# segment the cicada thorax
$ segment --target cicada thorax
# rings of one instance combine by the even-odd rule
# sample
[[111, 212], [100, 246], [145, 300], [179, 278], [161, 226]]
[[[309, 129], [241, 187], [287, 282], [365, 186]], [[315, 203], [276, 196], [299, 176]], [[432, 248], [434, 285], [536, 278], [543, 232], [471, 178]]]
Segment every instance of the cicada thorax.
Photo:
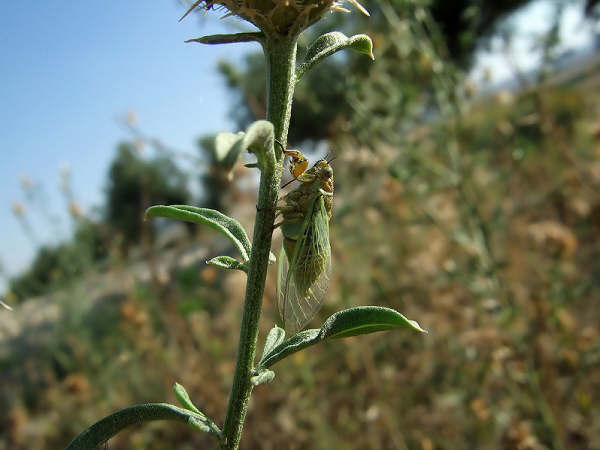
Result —
[[[290, 233], [286, 233], [286, 225], [298, 224], [302, 222], [312, 211], [316, 197], [322, 196], [327, 216], [331, 217], [333, 201], [334, 184], [333, 171], [331, 167], [325, 160], [320, 160], [310, 169], [304, 172], [296, 179], [301, 182], [300, 186], [283, 197], [284, 205], [279, 208], [283, 219], [282, 228], [285, 236], [289, 236], [297, 233], [296, 226], [294, 226]], [[322, 195], [320, 191], [324, 191], [327, 195]]]

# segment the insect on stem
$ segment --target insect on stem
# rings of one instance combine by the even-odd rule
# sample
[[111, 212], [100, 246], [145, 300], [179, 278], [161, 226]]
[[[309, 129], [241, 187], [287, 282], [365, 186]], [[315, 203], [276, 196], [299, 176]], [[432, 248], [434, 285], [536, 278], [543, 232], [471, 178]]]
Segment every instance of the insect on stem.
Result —
[[290, 172], [294, 178], [301, 182], [300, 186], [283, 197], [284, 205], [277, 208], [282, 220], [277, 225], [281, 227], [283, 238], [283, 245], [280, 254], [278, 272], [278, 308], [284, 327], [291, 332], [296, 332], [302, 329], [318, 311], [326, 293], [331, 271], [331, 252], [329, 240], [329, 221], [333, 199], [333, 170], [326, 160], [320, 159], [307, 171], [308, 160], [299, 150], [285, 150], [285, 154], [291, 157]]

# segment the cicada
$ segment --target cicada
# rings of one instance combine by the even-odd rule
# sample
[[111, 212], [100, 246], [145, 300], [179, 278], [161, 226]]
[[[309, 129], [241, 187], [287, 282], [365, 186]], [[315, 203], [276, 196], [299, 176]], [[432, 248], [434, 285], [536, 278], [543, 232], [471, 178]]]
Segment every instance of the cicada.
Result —
[[301, 184], [282, 198], [283, 204], [277, 208], [282, 220], [280, 224], [283, 236], [283, 244], [279, 259], [278, 278], [278, 309], [285, 328], [293, 333], [301, 330], [317, 313], [324, 299], [327, 289], [331, 272], [331, 252], [329, 238], [329, 220], [331, 216], [334, 186], [333, 169], [326, 160], [319, 160], [307, 171], [308, 161], [298, 150], [284, 150], [285, 154], [291, 157], [290, 172]]

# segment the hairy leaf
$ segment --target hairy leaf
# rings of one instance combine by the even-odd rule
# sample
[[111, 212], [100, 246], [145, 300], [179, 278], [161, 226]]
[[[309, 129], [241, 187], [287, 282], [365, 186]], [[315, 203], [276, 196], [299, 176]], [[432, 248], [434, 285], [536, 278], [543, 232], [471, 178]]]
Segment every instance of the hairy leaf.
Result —
[[189, 43], [193, 42], [211, 45], [232, 43], [253, 42], [258, 42], [262, 44], [264, 41], [265, 35], [261, 32], [241, 32], [243, 33], [210, 35], [197, 38], [189, 39], [184, 42]]
[[213, 258], [206, 263], [221, 268], [226, 269], [237, 270], [241, 270], [247, 273], [247, 267], [244, 263], [240, 262], [233, 258], [228, 256], [220, 256]]
[[199, 414], [204, 415], [193, 403], [190, 398], [185, 388], [179, 383], [175, 383], [173, 387], [174, 392], [181, 405], [186, 408]]
[[244, 134], [243, 132], [234, 133], [226, 132], [219, 132], [215, 138], [215, 157], [218, 164], [226, 170], [228, 171], [232, 170], [242, 151], [242, 147], [241, 144]]
[[222, 433], [212, 421], [202, 414], [168, 404], [160, 403], [148, 403], [134, 406], [120, 410], [100, 420], [85, 430], [79, 435], [67, 446], [67, 450], [86, 450], [93, 449], [102, 444], [123, 429], [129, 426], [157, 420], [172, 420], [186, 423], [200, 430], [211, 434], [218, 439], [222, 440]]
[[266, 163], [273, 165], [275, 164], [274, 152], [273, 151], [275, 139], [273, 124], [270, 121], [260, 120], [251, 124], [247, 130], [242, 141], [242, 149], [253, 153], [257, 156], [259, 168], [263, 168]]
[[276, 374], [272, 371], [267, 369], [260, 369], [257, 374], [250, 379], [251, 383], [255, 386], [268, 383], [272, 381], [274, 379], [275, 375]]
[[275, 325], [269, 332], [266, 338], [262, 357], [264, 359], [266, 355], [270, 353], [274, 348], [282, 343], [285, 338], [285, 330]]
[[321, 36], [314, 41], [307, 51], [304, 63], [298, 66], [296, 73], [296, 82], [298, 82], [306, 72], [325, 58], [343, 49], [350, 48], [354, 50], [367, 55], [374, 60], [372, 39], [364, 34], [355, 35], [349, 38], [340, 32], [331, 32]]
[[353, 308], [338, 312], [328, 318], [322, 327], [320, 333], [321, 339], [332, 338], [340, 338], [353, 336], [398, 328], [409, 328], [421, 332], [426, 332], [416, 321], [407, 319], [404, 315], [390, 308], [374, 306], [362, 306]]
[[276, 362], [288, 356], [309, 346], [316, 344], [319, 340], [319, 329], [309, 329], [297, 333], [276, 347], [263, 357], [257, 367], [267, 368]]
[[185, 388], [180, 383], [175, 383], [173, 389], [175, 394], [181, 405], [197, 414], [197, 416], [190, 416], [188, 423], [204, 432], [212, 433], [220, 437], [220, 431], [217, 425], [193, 404]]
[[244, 261], [248, 261], [251, 250], [251, 245], [249, 239], [240, 223], [234, 219], [227, 216], [215, 210], [185, 205], [178, 205], [164, 206], [160, 205], [151, 207], [146, 211], [146, 217], [166, 217], [206, 225], [222, 233], [228, 237], [240, 252]]
[[373, 306], [361, 306], [338, 312], [329, 317], [320, 329], [314, 329], [302, 331], [275, 347], [267, 354], [262, 357], [258, 367], [266, 368], [291, 354], [327, 339], [333, 339], [353, 336], [398, 328], [409, 328], [421, 332], [425, 332], [416, 321], [410, 320], [398, 312], [389, 308]]

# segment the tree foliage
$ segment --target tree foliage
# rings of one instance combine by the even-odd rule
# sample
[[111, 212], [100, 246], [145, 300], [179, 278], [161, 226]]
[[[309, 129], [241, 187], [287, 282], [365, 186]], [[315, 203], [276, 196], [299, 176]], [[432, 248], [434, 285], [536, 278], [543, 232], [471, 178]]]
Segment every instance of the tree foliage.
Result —
[[108, 252], [107, 246], [108, 238], [106, 227], [102, 224], [85, 219], [81, 219], [76, 226], [72, 240], [55, 246], [43, 246], [38, 250], [34, 259], [29, 268], [23, 274], [13, 277], [10, 281], [10, 291], [20, 300], [33, 296], [43, 295], [57, 287], [82, 275], [90, 268], [92, 263], [98, 262], [107, 256]]
[[[407, 59], [422, 59], [416, 63], [425, 65], [434, 63], [433, 55], [427, 62], [420, 46], [421, 32], [430, 35], [433, 30], [415, 30], [411, 23], [412, 19], [421, 9], [429, 6], [437, 27], [440, 42], [444, 42], [451, 60], [465, 68], [470, 64], [477, 44], [488, 37], [500, 19], [531, 0], [506, 0], [498, 2], [469, 0], [455, 2], [412, 0], [394, 0], [388, 3], [406, 26], [404, 38], [406, 54], [397, 51], [381, 55], [382, 47], [389, 47], [384, 40], [390, 39], [391, 24], [379, 5], [373, 5], [369, 19], [353, 15], [343, 21], [338, 17], [331, 17], [327, 24], [316, 26], [312, 36], [318, 35], [325, 29], [335, 26], [351, 34], [355, 30], [366, 30], [374, 39], [378, 58], [384, 58], [388, 67], [407, 68]], [[329, 59], [308, 74], [297, 87], [289, 138], [291, 142], [316, 141], [331, 138], [348, 126], [346, 119], [356, 112], [349, 94], [358, 85], [366, 81], [382, 68], [375, 65], [365, 64], [361, 56], [351, 55]], [[241, 128], [265, 115], [266, 96], [264, 89], [264, 61], [259, 53], [248, 54], [241, 70], [226, 61], [220, 62], [219, 69], [237, 98], [231, 114]], [[429, 89], [430, 77], [411, 76], [407, 79], [406, 74], [390, 73], [395, 83], [391, 87], [395, 92], [382, 93], [394, 97], [403, 97], [400, 106], [407, 104], [409, 100]]]
[[144, 212], [151, 204], [178, 204], [187, 202], [190, 196], [187, 185], [186, 177], [168, 157], [160, 156], [147, 160], [143, 159], [138, 155], [134, 146], [128, 143], [121, 143], [118, 148], [116, 157], [109, 170], [106, 205], [106, 223], [121, 234], [127, 243], [134, 243], [139, 242], [142, 234]]
[[215, 139], [216, 135], [211, 134], [200, 137], [197, 142], [198, 147], [204, 161], [206, 161], [207, 170], [200, 176], [200, 181], [202, 188], [202, 206], [208, 208], [226, 212], [227, 208], [223, 200], [224, 195], [231, 188], [231, 183], [227, 176], [226, 172], [219, 167], [219, 162], [216, 155], [215, 144]]

